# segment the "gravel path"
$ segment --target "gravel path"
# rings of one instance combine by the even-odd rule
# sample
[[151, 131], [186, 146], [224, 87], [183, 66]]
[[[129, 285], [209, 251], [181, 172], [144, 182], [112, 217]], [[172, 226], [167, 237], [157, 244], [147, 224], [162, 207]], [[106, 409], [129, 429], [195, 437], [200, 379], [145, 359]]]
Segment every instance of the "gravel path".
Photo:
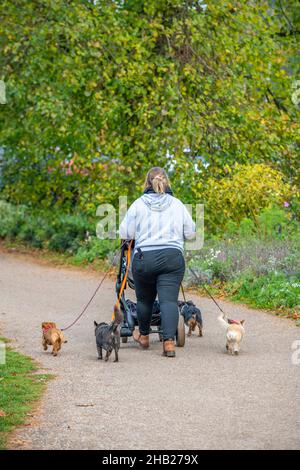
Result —
[[[0, 327], [5, 336], [14, 339], [19, 349], [39, 361], [43, 370], [56, 375], [49, 385], [34, 423], [17, 431], [11, 445], [15, 448], [50, 449], [293, 449], [300, 449], [300, 365], [293, 365], [291, 360], [293, 340], [300, 340], [300, 331], [292, 322], [255, 310], [223, 302], [223, 307], [234, 318], [245, 318], [246, 334], [239, 357], [231, 357], [224, 353], [224, 333], [216, 321], [218, 313], [210, 299], [189, 295], [202, 309], [205, 325], [204, 338], [193, 337], [187, 338], [185, 348], [177, 348], [177, 356], [174, 360], [162, 357], [157, 335], [153, 336], [150, 350], [142, 351], [131, 341], [121, 347], [119, 363], [97, 361], [93, 325], [93, 320], [109, 320], [115, 299], [114, 282], [107, 280], [85, 316], [66, 335], [69, 342], [64, 345], [61, 355], [56, 358], [42, 351], [40, 325], [43, 320], [56, 321], [61, 326], [68, 324], [87, 301], [98, 283], [99, 276], [63, 268], [56, 268], [38, 264], [11, 254], [0, 253]], [[133, 290], [127, 294], [134, 299]]]

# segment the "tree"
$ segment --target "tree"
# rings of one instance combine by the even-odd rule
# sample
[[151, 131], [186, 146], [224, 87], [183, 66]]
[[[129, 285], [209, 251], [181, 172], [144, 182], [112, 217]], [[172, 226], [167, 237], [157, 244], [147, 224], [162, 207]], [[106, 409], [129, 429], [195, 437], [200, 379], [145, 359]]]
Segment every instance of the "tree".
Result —
[[282, 23], [277, 4], [272, 7], [264, 0], [258, 2], [211, 0], [205, 5], [202, 1], [180, 0], [67, 1], [63, 0], [4, 0], [1, 5], [1, 72], [7, 85], [7, 104], [1, 106], [1, 144], [5, 149], [5, 195], [15, 201], [31, 202], [47, 205], [60, 204], [66, 207], [78, 204], [87, 211], [93, 211], [100, 201], [114, 201], [121, 192], [133, 197], [138, 193], [146, 171], [152, 164], [166, 166], [170, 171], [176, 192], [188, 201], [200, 198], [209, 178], [223, 178], [234, 164], [266, 163], [281, 170], [292, 183], [299, 182], [299, 108], [291, 102], [293, 78], [289, 69], [291, 46], [282, 40]]

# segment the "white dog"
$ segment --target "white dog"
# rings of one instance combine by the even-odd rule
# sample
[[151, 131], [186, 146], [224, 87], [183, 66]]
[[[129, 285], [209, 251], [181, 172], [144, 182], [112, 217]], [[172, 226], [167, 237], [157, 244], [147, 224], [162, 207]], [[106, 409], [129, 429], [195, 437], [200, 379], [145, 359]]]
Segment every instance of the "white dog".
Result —
[[228, 353], [238, 355], [240, 348], [240, 344], [245, 332], [244, 328], [244, 324], [245, 320], [231, 320], [226, 318], [224, 314], [217, 317], [222, 326], [226, 328], [227, 333], [226, 334], [226, 348]]

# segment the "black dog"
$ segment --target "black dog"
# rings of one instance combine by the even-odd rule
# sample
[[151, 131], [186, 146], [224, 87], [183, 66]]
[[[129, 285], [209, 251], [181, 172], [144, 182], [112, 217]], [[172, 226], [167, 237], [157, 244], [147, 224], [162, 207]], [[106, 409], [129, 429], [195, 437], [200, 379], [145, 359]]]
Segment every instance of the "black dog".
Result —
[[191, 301], [183, 302], [185, 301], [178, 301], [178, 304], [180, 311], [184, 318], [185, 324], [189, 327], [188, 336], [191, 336], [192, 332], [195, 330], [196, 326], [198, 326], [199, 332], [199, 336], [202, 337], [203, 335], [203, 324], [202, 317], [200, 309], [195, 306], [195, 304]]
[[96, 343], [98, 354], [98, 359], [102, 359], [102, 349], [106, 350], [105, 361], [108, 361], [109, 357], [114, 349], [115, 354], [115, 358], [114, 362], [118, 362], [118, 351], [120, 347], [120, 334], [118, 328], [119, 325], [123, 319], [122, 315], [119, 309], [115, 307], [115, 317], [113, 321], [109, 324], [102, 322], [98, 325], [96, 321], [94, 321], [95, 329]]

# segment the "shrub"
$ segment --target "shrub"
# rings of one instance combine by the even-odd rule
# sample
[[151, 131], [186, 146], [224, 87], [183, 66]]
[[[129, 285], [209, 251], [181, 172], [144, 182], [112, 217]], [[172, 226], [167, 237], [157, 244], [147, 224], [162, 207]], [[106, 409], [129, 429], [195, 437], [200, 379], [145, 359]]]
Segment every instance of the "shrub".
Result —
[[84, 262], [93, 262], [96, 258], [104, 259], [110, 255], [118, 247], [119, 240], [100, 240], [95, 235], [96, 222], [88, 219], [81, 215], [72, 215], [45, 211], [42, 213], [36, 211], [32, 211], [23, 206], [15, 206], [4, 201], [0, 201], [0, 238], [18, 239], [37, 248], [47, 248], [54, 251], [75, 255], [75, 261], [79, 263]]
[[300, 309], [300, 279], [294, 278], [287, 278], [284, 274], [276, 273], [268, 273], [268, 275], [260, 277], [249, 276], [245, 277], [240, 280], [240, 285], [237, 292], [233, 298], [236, 300], [247, 300], [262, 308], [281, 308], [285, 307], [292, 308], [296, 308]]
[[212, 231], [219, 232], [228, 226], [228, 219], [234, 220], [237, 223], [246, 218], [258, 223], [257, 217], [261, 210], [274, 204], [282, 205], [290, 199], [292, 194], [292, 189], [289, 184], [285, 183], [282, 174], [278, 171], [265, 164], [243, 165], [237, 164], [229, 174], [228, 176], [220, 179], [210, 178], [204, 193], [204, 199], [207, 209], [207, 222]]
[[5, 201], [0, 201], [0, 238], [14, 238], [16, 237], [25, 221], [25, 214], [26, 208], [23, 206], [15, 206]]
[[[192, 253], [189, 264], [198, 274], [204, 283], [212, 283], [238, 300], [247, 300], [255, 306], [268, 308], [289, 307], [299, 307], [300, 259], [300, 247], [299, 224], [290, 218], [289, 213], [278, 207], [267, 207], [257, 215], [258, 225], [253, 224], [247, 217], [238, 224], [231, 221], [227, 224], [228, 232], [222, 234], [221, 238], [215, 237], [207, 240], [202, 250], [197, 253]], [[197, 283], [187, 269], [186, 276], [186, 281], [191, 284]]]
[[257, 223], [259, 232], [264, 238], [268, 237], [272, 237], [276, 236], [283, 237], [289, 234], [289, 230], [290, 216], [289, 218], [288, 213], [281, 208], [277, 206], [272, 206], [266, 208], [261, 211], [257, 218]]
[[77, 215], [75, 216], [71, 215], [59, 214], [52, 222], [53, 235], [51, 237], [48, 244], [48, 249], [55, 251], [63, 252], [67, 251], [71, 254], [76, 253], [81, 244], [85, 239], [87, 235], [89, 226], [88, 222], [82, 217]]
[[107, 239], [102, 240], [95, 237], [91, 237], [91, 239], [87, 240], [83, 245], [79, 247], [75, 256], [75, 261], [79, 264], [89, 262], [93, 262], [97, 259], [106, 259], [111, 253], [115, 251], [119, 245], [119, 240], [105, 240]]

